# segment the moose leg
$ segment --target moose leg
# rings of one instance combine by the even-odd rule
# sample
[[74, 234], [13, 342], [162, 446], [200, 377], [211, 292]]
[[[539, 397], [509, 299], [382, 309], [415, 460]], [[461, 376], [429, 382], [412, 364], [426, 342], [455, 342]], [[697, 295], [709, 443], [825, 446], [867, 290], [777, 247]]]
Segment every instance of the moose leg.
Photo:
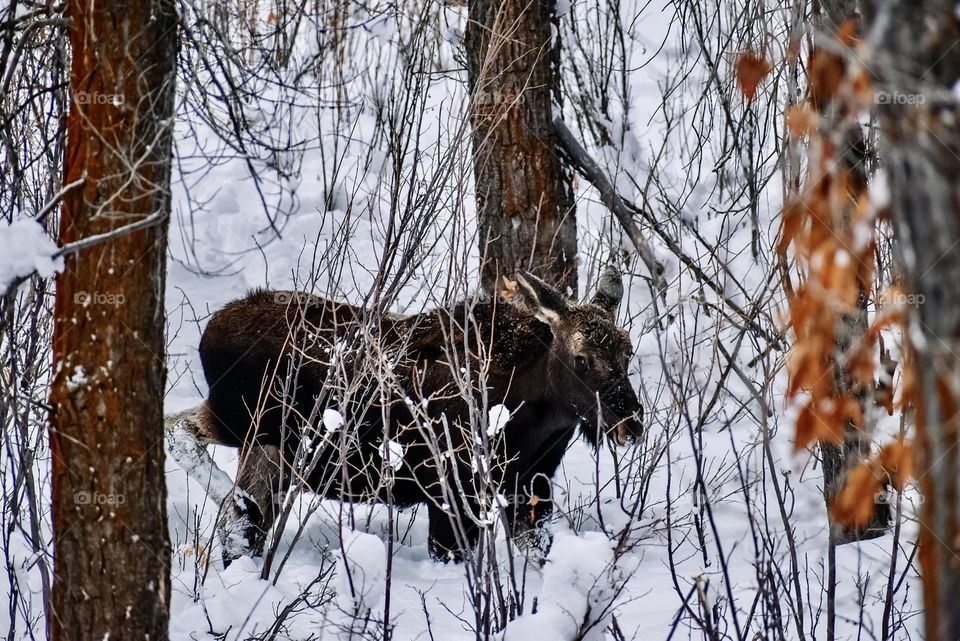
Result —
[[552, 497], [552, 481], [547, 475], [538, 472], [520, 492], [516, 492], [507, 512], [511, 538], [520, 549], [541, 552], [545, 557], [552, 543], [552, 536], [546, 526], [554, 508]]
[[285, 473], [281, 452], [278, 447], [254, 443], [243, 449], [237, 482], [237, 497], [243, 499], [234, 501], [232, 509], [224, 509], [220, 527], [220, 537], [223, 544], [223, 556], [225, 565], [244, 554], [255, 556], [262, 555], [267, 534], [278, 516], [285, 491], [289, 484], [289, 474]]
[[461, 540], [465, 543], [468, 552], [474, 548], [479, 538], [479, 529], [470, 516], [464, 513], [464, 508], [444, 510], [430, 502], [428, 507], [429, 525], [429, 541], [428, 546], [431, 557], [437, 560], [445, 562], [450, 561], [463, 562], [465, 550], [461, 546]]
[[212, 430], [208, 407], [205, 403], [195, 408], [164, 417], [166, 449], [168, 453], [190, 477], [205, 487], [209, 496], [220, 505], [233, 494], [234, 482], [216, 463], [207, 451], [206, 445], [218, 442]]
[[469, 464], [459, 460], [458, 465], [447, 471], [440, 494], [428, 502], [429, 528], [429, 548], [431, 556], [437, 560], [461, 562], [476, 546], [480, 534], [477, 520], [480, 509], [474, 493]]
[[257, 534], [261, 528], [257, 525], [263, 521], [261, 511], [254, 498], [235, 483], [216, 463], [205, 448], [208, 444], [220, 442], [213, 429], [209, 409], [205, 403], [194, 408], [165, 417], [165, 437], [167, 452], [190, 477], [206, 488], [207, 496], [222, 508], [217, 528], [226, 563], [250, 551]]

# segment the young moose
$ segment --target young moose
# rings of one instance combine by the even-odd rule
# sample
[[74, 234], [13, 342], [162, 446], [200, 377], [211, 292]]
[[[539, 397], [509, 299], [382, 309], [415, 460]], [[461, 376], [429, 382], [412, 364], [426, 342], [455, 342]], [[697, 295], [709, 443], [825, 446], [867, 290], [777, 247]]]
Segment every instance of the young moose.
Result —
[[[383, 314], [301, 293], [256, 291], [225, 306], [211, 318], [201, 340], [200, 355], [210, 394], [205, 405], [166, 419], [171, 455], [219, 500], [224, 501], [226, 514], [220, 533], [226, 561], [243, 554], [259, 554], [291, 477], [322, 496], [349, 501], [389, 500], [401, 507], [424, 503], [429, 511], [429, 551], [439, 559], [459, 559], [472, 549], [491, 510], [502, 508], [513, 536], [537, 526], [551, 511], [550, 482], [577, 427], [596, 448], [602, 434], [618, 445], [640, 436], [642, 408], [626, 374], [631, 348], [627, 333], [615, 325], [614, 314], [624, 291], [619, 274], [608, 269], [592, 302], [578, 306], [529, 273], [516, 274], [505, 299], [467, 303], [408, 317]], [[237, 488], [211, 461], [203, 445], [210, 442], [244, 448]], [[488, 423], [485, 407], [497, 405], [510, 420]], [[503, 497], [495, 502], [490, 487]]]

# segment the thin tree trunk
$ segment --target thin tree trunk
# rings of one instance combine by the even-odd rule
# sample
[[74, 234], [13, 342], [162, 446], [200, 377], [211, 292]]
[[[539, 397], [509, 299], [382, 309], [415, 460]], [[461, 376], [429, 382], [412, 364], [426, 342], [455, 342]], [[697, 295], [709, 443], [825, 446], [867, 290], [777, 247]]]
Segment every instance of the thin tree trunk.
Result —
[[113, 231], [155, 215], [159, 223], [131, 233], [121, 233], [68, 255], [57, 281], [54, 336], [54, 375], [50, 397], [55, 581], [48, 629], [50, 639], [162, 639], [167, 638], [170, 553], [166, 519], [162, 403], [165, 379], [164, 336], [164, 287], [175, 66], [177, 53], [177, 18], [172, 0], [89, 2], [73, 0], [69, 4], [72, 53], [71, 85], [72, 97], [63, 182], [85, 181], [64, 197], [60, 231], [61, 245]]
[[559, 157], [553, 127], [553, 103], [559, 104], [558, 56], [560, 48], [558, 39], [551, 36], [556, 24], [555, 3], [551, 0], [471, 0], [465, 39], [468, 66], [475, 175], [482, 264], [481, 283], [489, 291], [495, 289], [498, 278], [520, 268], [532, 270], [547, 281], [575, 295], [577, 286], [577, 244], [575, 211], [570, 173]]
[[[829, 97], [818, 93], [814, 82], [811, 101], [827, 124], [823, 129], [833, 132], [839, 169], [845, 174], [848, 199], [843, 211], [841, 224], [849, 231], [852, 211], [867, 193], [867, 143], [858, 120], [858, 114], [849, 114]], [[841, 318], [836, 329], [836, 345], [833, 357], [836, 387], [840, 394], [855, 397], [860, 404], [862, 416], [868, 417], [866, 391], [857, 389], [847, 366], [850, 351], [859, 345], [868, 328], [867, 302], [872, 282], [858, 282], [858, 303], [856, 311]], [[871, 432], [866, 425], [858, 426], [848, 422], [842, 444], [820, 443], [824, 478], [824, 497], [828, 510], [845, 484], [848, 472], [870, 455]], [[859, 24], [858, 0], [822, 0], [814, 5], [815, 55], [836, 58], [835, 64], [841, 69], [847, 68], [847, 62], [834, 51], [837, 47], [850, 45], [837, 42], [837, 34], [849, 24]], [[860, 527], [847, 526], [830, 519], [831, 545], [839, 545], [880, 536], [890, 527], [890, 511], [888, 503], [878, 503], [871, 521]], [[851, 31], [858, 35], [859, 28]]]
[[910, 310], [908, 334], [915, 356], [913, 400], [917, 406], [916, 473], [925, 499], [921, 513], [920, 556], [928, 641], [955, 641], [960, 638], [960, 609], [956, 605], [960, 587], [960, 420], [956, 414], [960, 395], [960, 191], [956, 185], [960, 170], [960, 114], [951, 91], [960, 77], [960, 31], [954, 2], [932, 1], [875, 3], [872, 21], [878, 46], [873, 47], [870, 66], [886, 83], [883, 87], [891, 98], [879, 107], [884, 146], [881, 153], [890, 179], [891, 209], [906, 286], [919, 303]]

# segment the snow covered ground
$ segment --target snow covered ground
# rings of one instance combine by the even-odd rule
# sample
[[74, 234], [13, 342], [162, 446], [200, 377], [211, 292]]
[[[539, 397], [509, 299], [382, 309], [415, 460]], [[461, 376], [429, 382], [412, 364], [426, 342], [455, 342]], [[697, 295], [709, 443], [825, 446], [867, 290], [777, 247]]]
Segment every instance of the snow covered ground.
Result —
[[[550, 551], [542, 566], [534, 556], [524, 570], [525, 611], [502, 632], [508, 640], [704, 638], [700, 628], [715, 628], [715, 638], [772, 638], [780, 616], [792, 638], [825, 636], [828, 526], [821, 493], [821, 474], [809, 453], [793, 451], [791, 409], [784, 406], [783, 353], [744, 331], [662, 243], [653, 242], [671, 287], [655, 305], [641, 263], [631, 271], [620, 317], [633, 339], [632, 379], [642, 391], [648, 433], [637, 447], [594, 453], [583, 440], [571, 445], [554, 485], [558, 506]], [[434, 16], [440, 44], [419, 61], [407, 47], [414, 18], [391, 12], [358, 18], [342, 74], [349, 98], [343, 106], [320, 109], [303, 94], [281, 109], [249, 104], [250, 126], [283, 142], [282, 150], [252, 160], [228, 153], [198, 111], [179, 113], [176, 142], [178, 160], [167, 284], [169, 382], [164, 411], [181, 411], [202, 402], [206, 389], [196, 350], [209, 314], [255, 287], [304, 288], [356, 303], [373, 283], [387, 237], [406, 197], [429, 195], [439, 223], [426, 231], [409, 281], [402, 288], [393, 311], [411, 313], [464, 293], [476, 283], [477, 256], [464, 110], [464, 80], [454, 52], [463, 30], [462, 7], [444, 6]], [[171, 640], [381, 638], [385, 616], [395, 639], [473, 639], [472, 581], [463, 565], [437, 563], [427, 555], [427, 514], [412, 509], [390, 517], [384, 506], [346, 505], [301, 494], [269, 572], [262, 578], [264, 559], [242, 558], [224, 569], [213, 530], [218, 506], [206, 498], [206, 488], [167, 459], [167, 490], [173, 560]], [[743, 308], [757, 302], [775, 319], [777, 295], [769, 289], [781, 189], [777, 178], [765, 183], [757, 201], [760, 254], [753, 256], [750, 211], [730, 196], [743, 176], [715, 174], [720, 152], [715, 138], [707, 139], [692, 165], [689, 139], [675, 136], [676, 128], [702, 124], [699, 100], [712, 80], [703, 67], [676, 84], [669, 107], [661, 107], [662, 93], [705, 54], [686, 28], [678, 28], [673, 3], [624, 3], [623, 15], [637, 16], [627, 105], [615, 103], [610, 129], [623, 135], [621, 148], [596, 149], [625, 195], [661, 209], [680, 242]], [[880, 538], [837, 549], [837, 638], [879, 638], [894, 532]], [[373, 114], [383, 97], [406, 89], [423, 67], [435, 70], [414, 110], [420, 119], [416, 147], [398, 155], [379, 135]], [[582, 281], [588, 286], [606, 246], [622, 239], [592, 190], [577, 182]], [[907, 519], [898, 540], [893, 620], [903, 619], [894, 638], [919, 638], [920, 589], [911, 567], [916, 525]], [[283, 102], [288, 86], [252, 82], [249, 95]], [[234, 477], [238, 453], [211, 447], [220, 467]], [[51, 268], [30, 252], [0, 283], [32, 267]], [[207, 77], [180, 78], [184, 94], [202, 95]], [[294, 50], [306, 59], [318, 49], [307, 37]], [[896, 432], [899, 417], [880, 417], [880, 432]], [[630, 549], [623, 554], [616, 535], [629, 524]], [[500, 537], [500, 558], [524, 562]], [[22, 582], [39, 595], [36, 573], [25, 570]], [[711, 257], [688, 231], [692, 228], [718, 252]], [[656, 175], [657, 186], [640, 190], [647, 175]], [[391, 526], [397, 540], [391, 555], [387, 543]], [[463, 276], [446, 291], [451, 270]], [[716, 117], [722, 106], [712, 102], [707, 116]], [[642, 512], [628, 513], [639, 495]]]
[[[628, 521], [615, 479], [624, 466], [640, 466], [629, 451], [594, 453], [580, 440], [570, 448], [556, 482], [561, 505], [552, 528], [554, 543], [544, 564], [531, 563], [526, 575], [528, 606], [536, 597], [537, 609], [508, 624], [506, 639], [573, 639], [589, 608], [607, 613], [603, 623], [581, 633], [586, 638], [610, 638], [611, 614], [626, 639], [698, 638], [689, 613], [716, 625], [718, 637], [765, 638], [775, 627], [770, 612], [798, 621], [807, 636], [824, 636], [827, 529], [819, 472], [808, 453], [792, 451], [789, 411], [782, 402], [786, 376], [777, 357], [760, 357], [767, 345], [737, 341], [736, 328], [704, 313], [697, 283], [662, 245], [656, 247], [672, 281], [659, 323], [639, 264], [631, 278], [622, 313], [634, 341], [633, 378], [644, 390], [648, 430], [642, 451], [657, 458], [645, 480], [644, 511], [634, 524], [634, 550], [614, 562], [615, 534]], [[426, 553], [426, 514], [402, 513], [397, 517], [398, 542], [390, 560], [385, 542], [389, 521], [383, 506], [350, 506], [301, 496], [294, 523], [303, 523], [303, 532], [283, 532], [282, 567], [261, 578], [263, 560], [244, 558], [224, 570], [211, 543], [216, 506], [204, 501], [204, 489], [168, 461], [169, 510], [175, 558], [172, 639], [243, 639], [273, 630], [279, 638], [376, 637], [387, 606], [395, 639], [471, 639], [471, 614], [465, 567], [432, 561]], [[344, 181], [331, 186], [320, 149], [306, 149], [293, 182], [275, 186], [274, 201], [291, 198], [282, 221], [282, 238], [265, 231], [264, 215], [242, 162], [221, 163], [191, 187], [193, 200], [207, 202], [204, 213], [178, 211], [168, 280], [171, 374], [167, 412], [199, 403], [205, 391], [195, 349], [208, 313], [255, 286], [287, 287], [313, 282], [323, 292], [333, 279], [312, 261], [349, 225], [348, 287], [332, 294], [349, 301], [370, 287], [391, 211], [382, 198], [384, 172], [395, 159], [375, 154], [380, 166], [364, 166], [372, 125], [362, 108], [343, 150]], [[601, 150], [609, 167], [619, 167], [618, 185], [627, 195], [639, 196], [632, 178], [648, 170], [665, 136], [660, 92], [678, 56], [696, 56], [697, 46], [667, 28], [674, 16], [670, 5], [650, 6], [642, 12], [643, 45], [635, 50], [628, 132], [622, 150]], [[771, 255], [753, 257], [747, 216], [716, 215], [723, 198], [709, 176], [693, 176], [680, 154], [657, 165], [658, 177], [671, 183], [684, 200], [683, 214], [707, 241], [718, 246], [728, 269], [729, 295], [745, 305], [766, 298]], [[838, 549], [838, 638], [878, 638], [893, 535]], [[400, 311], [417, 310], [434, 302], [451, 253], [462, 253], [460, 264], [471, 275], [476, 264], [470, 189], [454, 193], [448, 213], [462, 228], [438, 230], [440, 240], [399, 300]], [[460, 135], [452, 117], [463, 105], [462, 77], [438, 81], [430, 87], [420, 145], [426, 174], [444, 158], [443, 147]], [[609, 216], [582, 181], [578, 191], [583, 274], [597, 268], [591, 259], [611, 234]], [[915, 573], [908, 570], [895, 608], [908, 618], [898, 636], [916, 635], [918, 599]], [[769, 249], [775, 236], [780, 184], [769, 182], [760, 204], [761, 244]], [[386, 18], [370, 29], [371, 41], [390, 49], [402, 28]], [[727, 370], [715, 403], [707, 406], [725, 368], [716, 344], [725, 346], [754, 388]], [[342, 124], [303, 121], [297, 135], [324, 140]], [[463, 19], [448, 8], [447, 40], [457, 42]], [[231, 475], [236, 469], [236, 453], [220, 447], [214, 456]], [[915, 532], [906, 524], [897, 555], [908, 555]], [[202, 145], [204, 139], [178, 138], [178, 152]], [[435, 52], [439, 64], [452, 62], [449, 46]], [[777, 493], [796, 544], [789, 546]], [[682, 87], [686, 91], [709, 78], [703, 71]], [[697, 256], [703, 253], [683, 234], [682, 243]], [[802, 603], [782, 589], [799, 587]], [[770, 458], [764, 452], [764, 429], [769, 430]], [[270, 242], [252, 252], [261, 236]], [[390, 590], [384, 593], [389, 560]], [[469, 184], [469, 170], [458, 176]], [[764, 394], [764, 408], [753, 394]]]

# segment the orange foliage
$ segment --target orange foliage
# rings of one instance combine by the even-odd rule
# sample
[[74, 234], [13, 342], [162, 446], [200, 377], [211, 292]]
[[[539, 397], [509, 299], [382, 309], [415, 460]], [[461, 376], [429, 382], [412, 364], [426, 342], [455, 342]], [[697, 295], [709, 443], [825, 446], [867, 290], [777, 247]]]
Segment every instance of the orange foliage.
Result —
[[859, 402], [849, 396], [836, 399], [830, 399], [817, 402], [813, 401], [808, 402], [801, 410], [797, 418], [795, 444], [797, 448], [807, 447], [817, 442], [823, 442], [839, 444], [843, 441], [844, 430], [848, 423], [858, 426], [862, 425], [863, 417]]
[[904, 410], [909, 407], [917, 407], [915, 401], [919, 391], [918, 387], [916, 371], [916, 357], [909, 341], [905, 341], [902, 362], [902, 377], [901, 388], [898, 402], [893, 403], [896, 409]]
[[913, 470], [913, 462], [912, 445], [899, 439], [884, 446], [881, 451], [878, 458], [880, 467], [887, 475], [891, 483], [898, 491], [902, 491]]
[[500, 293], [505, 299], [508, 299], [514, 295], [516, 291], [517, 286], [516, 282], [511, 280], [506, 276], [502, 276], [503, 288]]
[[851, 18], [842, 23], [835, 33], [836, 39], [842, 44], [848, 47], [852, 47], [859, 42], [859, 25], [857, 19]]
[[742, 92], [748, 100], [752, 100], [755, 96], [757, 87], [763, 78], [773, 69], [764, 56], [748, 51], [739, 55], [736, 64], [736, 77]]
[[[834, 144], [838, 117], [844, 126], [858, 127], [857, 114], [874, 99], [867, 71], [854, 64], [848, 71], [844, 57], [822, 49], [813, 49], [808, 67], [810, 94], [808, 103], [791, 106], [786, 115], [786, 131], [791, 138], [809, 140], [808, 180], [801, 196], [785, 205], [776, 251], [784, 258], [792, 258], [801, 275], [801, 283], [786, 287], [789, 319], [796, 340], [788, 359], [788, 399], [806, 395], [796, 420], [795, 448], [807, 448], [819, 442], [841, 444], [847, 429], [864, 429], [865, 402], [872, 400], [892, 414], [895, 407], [892, 380], [897, 365], [883, 347], [883, 332], [905, 326], [906, 316], [903, 293], [892, 288], [876, 296], [878, 302], [888, 301], [863, 331], [839, 335], [871, 295], [875, 269], [875, 227], [879, 214], [871, 203], [862, 176], [854, 175], [844, 162], [839, 162]], [[911, 446], [900, 440], [885, 445], [875, 459], [865, 461], [849, 472], [846, 485], [836, 496], [830, 510], [834, 520], [856, 527], [867, 522], [873, 513], [876, 495], [887, 482], [901, 491], [912, 470]], [[915, 386], [909, 347], [905, 346], [901, 407], [912, 399]], [[858, 43], [856, 22], [844, 23], [836, 34], [840, 44], [851, 48]], [[829, 100], [839, 108], [829, 114], [820, 111]]]
[[898, 492], [902, 491], [913, 470], [912, 446], [899, 439], [884, 446], [877, 457], [863, 462], [848, 473], [845, 487], [837, 494], [831, 507], [831, 516], [838, 522], [849, 527], [860, 527], [870, 520], [885, 483], [892, 485]]
[[819, 121], [819, 114], [808, 106], [799, 104], [790, 106], [787, 112], [787, 130], [792, 137], [798, 139], [811, 135], [816, 132]]
[[837, 95], [844, 78], [844, 67], [843, 60], [837, 55], [818, 48], [812, 51], [810, 60], [809, 77], [811, 96], [815, 106], [820, 106]]
[[883, 480], [877, 469], [877, 465], [873, 461], [861, 463], [848, 473], [845, 487], [837, 494], [831, 507], [831, 516], [838, 522], [849, 527], [857, 527], [867, 524], [874, 512], [877, 498], [881, 490]]

